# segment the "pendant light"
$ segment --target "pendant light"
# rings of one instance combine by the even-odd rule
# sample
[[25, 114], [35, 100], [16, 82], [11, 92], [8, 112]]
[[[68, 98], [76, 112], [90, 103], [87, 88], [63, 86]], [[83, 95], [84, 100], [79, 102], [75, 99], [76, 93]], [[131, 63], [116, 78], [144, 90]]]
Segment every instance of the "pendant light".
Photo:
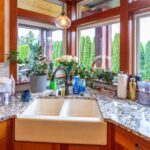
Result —
[[71, 21], [69, 17], [65, 14], [64, 8], [64, 4], [63, 2], [62, 12], [59, 17], [56, 18], [55, 23], [57, 28], [66, 29], [70, 27], [71, 25]]

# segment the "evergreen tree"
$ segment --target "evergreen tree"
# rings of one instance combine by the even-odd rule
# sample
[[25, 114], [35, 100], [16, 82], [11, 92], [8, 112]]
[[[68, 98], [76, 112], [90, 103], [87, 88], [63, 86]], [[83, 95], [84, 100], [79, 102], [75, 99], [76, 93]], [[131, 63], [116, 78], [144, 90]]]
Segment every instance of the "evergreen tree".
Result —
[[[36, 37], [35, 37], [33, 32], [32, 31], [31, 29], [27, 35], [26, 34], [26, 39], [25, 43], [29, 45], [29, 47], [32, 47], [33, 43], [36, 39]], [[35, 44], [38, 43], [37, 40]]]
[[86, 36], [85, 40], [84, 53], [84, 63], [86, 66], [91, 67], [90, 61], [91, 53], [91, 40], [89, 36]]
[[144, 76], [144, 72], [145, 58], [145, 54], [144, 47], [142, 43], [140, 43], [140, 75]]
[[120, 33], [116, 33], [114, 39], [112, 43], [112, 71], [116, 72], [117, 74], [119, 72], [120, 68]]
[[83, 65], [84, 61], [83, 63], [84, 58], [84, 48], [85, 40], [85, 36], [82, 36], [80, 42], [80, 60]]
[[150, 41], [148, 41], [145, 48], [145, 60], [144, 71], [144, 75], [143, 79], [146, 80], [150, 80]]
[[95, 36], [92, 41], [91, 50], [91, 55], [90, 64], [92, 65], [93, 62], [95, 57]]

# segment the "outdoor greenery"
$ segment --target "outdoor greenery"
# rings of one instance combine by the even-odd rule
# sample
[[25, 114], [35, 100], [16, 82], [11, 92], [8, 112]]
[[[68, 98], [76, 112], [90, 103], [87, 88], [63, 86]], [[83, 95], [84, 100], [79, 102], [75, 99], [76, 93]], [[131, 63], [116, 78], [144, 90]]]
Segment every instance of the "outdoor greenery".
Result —
[[142, 79], [145, 80], [150, 80], [150, 41], [148, 41], [144, 47], [144, 44], [142, 43], [140, 43], [140, 75], [142, 75]]
[[63, 47], [62, 44], [63, 46], [62, 41], [54, 41], [53, 44], [53, 48], [52, 57], [54, 65], [55, 67], [56, 65], [56, 59], [62, 56], [63, 51], [62, 48]]
[[[35, 52], [32, 51], [37, 50], [36, 46], [35, 46], [38, 42], [37, 36], [36, 38], [34, 34], [31, 30], [30, 30], [28, 34], [25, 36], [18, 37], [18, 54], [15, 50], [11, 55], [11, 58], [7, 58], [12, 60], [10, 61], [16, 61], [21, 64], [22, 63], [26, 60], [28, 59], [34, 62], [34, 56]], [[95, 38], [91, 39], [90, 36], [82, 36], [80, 40], [80, 56], [81, 64], [83, 64], [89, 68], [90, 68], [93, 62], [95, 55]], [[149, 64], [150, 58], [150, 42], [149, 40], [146, 44], [144, 43], [140, 43], [140, 75], [142, 75], [142, 79], [145, 80], [150, 80], [150, 62]], [[116, 73], [117, 73], [121, 70], [119, 70], [120, 66], [120, 33], [116, 33], [114, 38], [112, 42], [112, 65], [111, 70]], [[54, 65], [56, 65], [56, 58], [58, 58], [62, 56], [62, 41], [53, 41], [53, 45], [52, 58], [54, 62]], [[16, 57], [17, 55], [17, 59]]]
[[119, 73], [120, 69], [120, 33], [116, 33], [113, 41], [112, 42], [112, 71], [116, 72], [114, 73]]
[[[82, 36], [80, 40], [80, 56], [81, 54], [80, 58], [81, 64], [85, 64], [86, 66], [91, 67], [92, 64], [94, 60], [95, 56], [95, 38], [91, 39], [90, 36]], [[113, 41], [112, 42], [112, 66], [111, 70], [116, 73], [120, 72], [119, 71], [120, 65], [120, 33], [116, 33]]]

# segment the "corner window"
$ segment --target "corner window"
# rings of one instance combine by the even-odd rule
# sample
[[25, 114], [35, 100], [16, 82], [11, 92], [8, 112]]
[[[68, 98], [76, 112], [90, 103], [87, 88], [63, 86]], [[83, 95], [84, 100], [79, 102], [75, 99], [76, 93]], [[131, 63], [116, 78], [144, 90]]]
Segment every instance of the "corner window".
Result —
[[116, 22], [114, 23], [108, 23], [99, 25], [97, 24], [90, 27], [86, 27], [79, 29], [78, 30], [79, 37], [78, 40], [78, 54], [81, 63], [87, 65], [85, 66], [91, 67], [92, 63], [93, 63], [95, 58], [97, 57], [101, 57], [102, 62], [101, 64], [101, 68], [111, 70], [117, 73], [119, 72], [120, 68], [120, 23]]
[[[55, 65], [55, 59], [63, 55], [63, 31], [61, 30], [57, 30], [53, 28], [46, 28], [38, 26], [36, 26], [36, 27], [24, 24], [20, 24], [18, 27], [18, 47], [17, 51], [19, 52], [19, 59], [23, 60], [28, 59], [34, 55], [34, 48], [37, 43], [42, 46], [43, 52], [43, 56], [45, 56], [46, 57], [48, 62], [54, 62]], [[17, 84], [29, 82], [29, 78], [27, 74], [27, 73], [29, 69], [27, 65], [25, 64], [17, 64]]]
[[141, 75], [143, 80], [150, 80], [150, 14], [140, 14], [142, 15], [137, 15], [135, 20], [136, 24], [136, 36], [135, 54], [135, 71], [137, 75]]

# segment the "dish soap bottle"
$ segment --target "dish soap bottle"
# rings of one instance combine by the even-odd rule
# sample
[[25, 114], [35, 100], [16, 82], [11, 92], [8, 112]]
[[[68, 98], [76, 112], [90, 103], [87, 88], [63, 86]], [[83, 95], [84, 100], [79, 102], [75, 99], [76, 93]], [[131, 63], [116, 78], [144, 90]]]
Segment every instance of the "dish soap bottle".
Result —
[[130, 80], [129, 87], [129, 94], [130, 100], [134, 101], [135, 99], [136, 101], [136, 85], [137, 87], [135, 80], [135, 78], [131, 78]]
[[73, 90], [73, 94], [79, 94], [80, 92], [80, 87], [79, 80], [79, 76], [74, 76]]

